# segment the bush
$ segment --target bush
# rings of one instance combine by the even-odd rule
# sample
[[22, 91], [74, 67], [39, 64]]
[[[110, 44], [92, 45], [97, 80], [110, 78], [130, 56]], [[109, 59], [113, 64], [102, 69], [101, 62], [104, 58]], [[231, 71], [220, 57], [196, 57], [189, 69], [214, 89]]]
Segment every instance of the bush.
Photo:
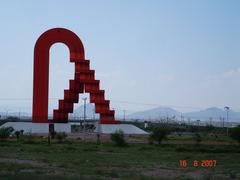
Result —
[[157, 127], [156, 129], [155, 127], [149, 137], [149, 141], [150, 140], [158, 142], [158, 144], [161, 144], [162, 140], [167, 138], [168, 133], [169, 135], [169, 130], [167, 128], [161, 127]]
[[118, 146], [125, 146], [126, 144], [123, 131], [119, 130], [115, 132], [116, 133], [111, 134], [111, 139], [114, 144]]
[[212, 125], [208, 125], [205, 127], [205, 131], [209, 133], [213, 131], [214, 130], [214, 126]]
[[240, 126], [233, 128], [230, 130], [230, 135], [233, 139], [238, 141], [239, 144], [240, 142]]
[[67, 137], [67, 134], [64, 132], [58, 132], [58, 134], [57, 132], [55, 136], [59, 143], [62, 143], [65, 138]]
[[193, 137], [194, 142], [195, 140], [196, 145], [199, 145], [202, 140], [202, 138], [199, 133], [195, 133]]
[[1, 139], [5, 139], [9, 137], [14, 130], [12, 127], [4, 127], [0, 128], [0, 137]]
[[195, 126], [190, 126], [189, 129], [189, 131], [193, 133], [197, 131], [197, 127]]

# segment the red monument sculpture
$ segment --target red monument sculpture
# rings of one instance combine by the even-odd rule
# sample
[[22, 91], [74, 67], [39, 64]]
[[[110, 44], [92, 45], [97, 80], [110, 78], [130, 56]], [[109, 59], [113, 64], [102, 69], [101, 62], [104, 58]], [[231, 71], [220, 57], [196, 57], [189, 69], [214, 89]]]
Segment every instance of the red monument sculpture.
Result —
[[[76, 34], [69, 30], [62, 28], [55, 28], [47, 31], [42, 34], [38, 39], [35, 45], [34, 52], [34, 71], [33, 94], [32, 122], [37, 123], [64, 123], [68, 122], [68, 113], [73, 113], [74, 103], [78, 103], [80, 93], [90, 93], [90, 103], [95, 103], [95, 112], [100, 114], [100, 124], [119, 124], [119, 121], [116, 121], [114, 116], [115, 112], [109, 108], [110, 101], [105, 99], [105, 91], [100, 89], [99, 85], [100, 81], [95, 79], [95, 71], [90, 69], [90, 61], [85, 59], [84, 50], [83, 44], [80, 39]], [[65, 44], [69, 48], [70, 52], [70, 62], [75, 63], [75, 72], [74, 79], [69, 81], [69, 89], [64, 90], [64, 100], [59, 100], [59, 104], [58, 109], [53, 111], [53, 120], [48, 120], [48, 106], [49, 84], [49, 52], [52, 45], [59, 42]]]

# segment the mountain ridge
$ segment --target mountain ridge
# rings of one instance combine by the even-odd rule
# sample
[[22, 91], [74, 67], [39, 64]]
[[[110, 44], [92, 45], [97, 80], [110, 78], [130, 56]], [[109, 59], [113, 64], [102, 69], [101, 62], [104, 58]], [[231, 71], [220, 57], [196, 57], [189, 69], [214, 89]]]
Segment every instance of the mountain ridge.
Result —
[[[219, 122], [220, 118], [227, 120], [226, 119], [226, 111], [217, 107], [211, 107], [197, 111], [195, 111], [183, 113], [172, 108], [168, 107], [161, 106], [159, 107], [154, 108], [146, 110], [140, 111], [139, 111], [126, 115], [126, 119], [132, 119], [153, 120], [158, 120], [161, 118], [173, 118], [178, 120], [190, 118], [193, 120], [198, 120], [196, 119], [205, 120], [218, 120]], [[93, 112], [95, 108], [94, 104], [87, 103], [86, 107], [86, 117], [90, 119], [93, 118], [99, 118], [99, 114]], [[74, 113], [70, 114], [70, 117], [74, 119], [75, 118], [83, 118], [84, 110], [84, 106], [82, 105], [77, 107], [74, 111]], [[22, 113], [16, 112], [0, 112], [0, 114], [3, 118], [7, 113], [8, 115], [9, 116], [14, 116], [18, 117], [19, 115], [25, 117], [30, 117], [31, 115], [30, 113], [20, 112]], [[237, 112], [230, 109], [229, 112], [229, 121], [231, 121], [240, 122], [240, 112]], [[122, 119], [122, 115], [118, 114], [118, 110], [115, 114], [116, 119]]]

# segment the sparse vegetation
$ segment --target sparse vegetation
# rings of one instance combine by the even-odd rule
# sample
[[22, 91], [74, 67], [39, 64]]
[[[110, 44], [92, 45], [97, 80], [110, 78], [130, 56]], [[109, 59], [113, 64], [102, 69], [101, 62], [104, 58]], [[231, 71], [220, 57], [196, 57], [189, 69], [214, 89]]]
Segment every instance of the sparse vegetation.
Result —
[[4, 127], [0, 128], [0, 139], [5, 139], [9, 137], [12, 133], [14, 130], [12, 127]]
[[[225, 177], [222, 179], [240, 178], [240, 165], [238, 160], [240, 156], [239, 146], [235, 145], [237, 143], [230, 136], [226, 136], [225, 130], [222, 134], [221, 128], [213, 127], [192, 126], [196, 128], [196, 132], [190, 132], [191, 126], [182, 125], [174, 126], [170, 124], [163, 126], [163, 124], [155, 124], [151, 123], [148, 131], [152, 132], [150, 136], [149, 143], [161, 143], [161, 146], [147, 144], [148, 136], [132, 136], [134, 135], [125, 136], [122, 132], [118, 132], [106, 137], [106, 135], [101, 136], [101, 143], [97, 142], [95, 134], [90, 142], [88, 138], [83, 142], [80, 136], [73, 140], [70, 136], [67, 141], [63, 141], [66, 137], [61, 133], [56, 133], [55, 139], [45, 136], [40, 137], [30, 133], [24, 134], [21, 130], [18, 142], [13, 139], [17, 136], [11, 136], [0, 142], [0, 162], [1, 164], [0, 179], [37, 179], [70, 179], [100, 179], [170, 179], [187, 179], [204, 179], [206, 174], [214, 169], [214, 173], [211, 174], [211, 178], [219, 179], [219, 177]], [[193, 160], [203, 160], [208, 158], [215, 159], [219, 162], [215, 168], [204, 168], [200, 167], [192, 169]], [[179, 159], [187, 160], [188, 165], [184, 170], [179, 167]], [[114, 139], [113, 143], [118, 146], [124, 144], [122, 148], [115, 148], [109, 142]], [[127, 148], [124, 148], [126, 141], [130, 143]], [[232, 129], [228, 133], [232, 135]], [[131, 144], [135, 142], [140, 144]], [[208, 127], [211, 131], [207, 131]], [[48, 167], [48, 172], [45, 171]], [[167, 139], [167, 141], [162, 140]]]
[[[239, 165], [240, 153], [239, 146], [233, 145], [211, 145], [199, 144], [199, 147], [192, 144], [165, 144], [161, 146], [151, 146], [147, 144], [132, 144], [125, 148], [116, 148], [107, 142], [97, 146], [95, 140], [91, 143], [70, 139], [61, 143], [56, 143], [57, 139], [53, 140], [51, 146], [48, 145], [46, 138], [39, 137], [35, 137], [35, 144], [27, 144], [21, 141], [18, 142], [10, 140], [0, 142], [0, 160], [1, 164], [0, 179], [179, 179], [183, 176], [187, 179], [205, 179], [205, 175], [210, 172], [214, 172], [211, 177], [214, 179], [229, 179], [233, 178], [240, 179], [239, 169], [240, 171], [240, 163]], [[212, 168], [206, 168], [200, 167], [194, 169], [191, 165], [195, 159], [199, 160], [210, 159], [217, 159], [217, 166]], [[186, 159], [188, 165], [183, 169], [179, 168], [179, 159]], [[183, 135], [180, 137], [176, 134], [176, 138], [182, 138]]]

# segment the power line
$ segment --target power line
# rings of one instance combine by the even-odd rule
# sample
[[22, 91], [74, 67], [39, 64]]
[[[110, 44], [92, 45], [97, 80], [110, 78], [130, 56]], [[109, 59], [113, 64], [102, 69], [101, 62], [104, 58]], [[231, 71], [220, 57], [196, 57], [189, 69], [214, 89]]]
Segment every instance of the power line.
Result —
[[[111, 100], [111, 102], [124, 104], [128, 104], [150, 106], [154, 106], [158, 107], [160, 106], [165, 107], [169, 107], [183, 109], [197, 109], [197, 110], [201, 109], [205, 109], [206, 107], [190, 106], [182, 106], [169, 104], [165, 104], [149, 103], [139, 102], [133, 101], [117, 100]], [[32, 101], [32, 98], [0, 98], [0, 101]], [[54, 98], [49, 98], [49, 100], [54, 101], [52, 100], [56, 100], [60, 99], [58, 98], [52, 97]]]

